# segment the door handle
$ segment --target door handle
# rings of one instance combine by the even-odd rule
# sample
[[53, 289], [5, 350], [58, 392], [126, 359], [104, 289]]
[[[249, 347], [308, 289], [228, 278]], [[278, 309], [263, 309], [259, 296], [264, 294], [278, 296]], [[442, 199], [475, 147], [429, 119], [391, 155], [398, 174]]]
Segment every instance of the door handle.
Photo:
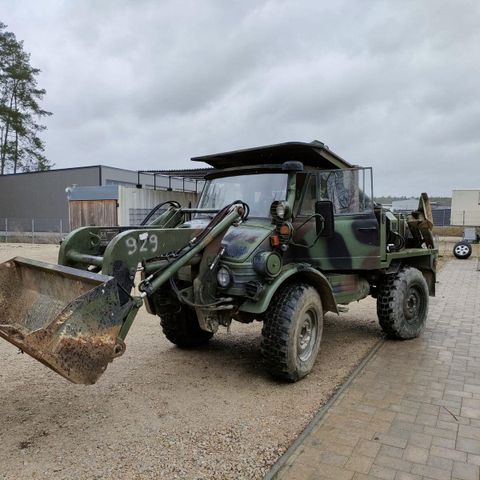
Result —
[[373, 227], [360, 227], [356, 229], [359, 231], [377, 231], [377, 227], [375, 226]]

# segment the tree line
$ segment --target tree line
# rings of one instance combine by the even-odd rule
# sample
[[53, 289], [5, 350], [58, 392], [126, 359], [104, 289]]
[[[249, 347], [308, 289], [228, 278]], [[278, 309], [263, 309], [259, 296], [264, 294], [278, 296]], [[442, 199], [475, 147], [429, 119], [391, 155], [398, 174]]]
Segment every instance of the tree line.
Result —
[[[398, 196], [379, 196], [374, 198], [377, 203], [390, 205], [393, 201], [400, 200], [405, 200], [410, 199], [416, 197]], [[445, 207], [451, 206], [451, 197], [429, 196], [430, 202], [435, 204], [439, 206], [447, 206]]]
[[0, 175], [22, 172], [48, 170], [52, 165], [45, 156], [45, 144], [41, 137], [41, 133], [47, 128], [41, 124], [41, 119], [52, 114], [43, 109], [40, 104], [46, 93], [45, 89], [39, 88], [37, 80], [40, 70], [30, 65], [30, 54], [24, 50], [23, 41], [18, 41], [13, 33], [6, 30], [7, 26], [0, 21]]

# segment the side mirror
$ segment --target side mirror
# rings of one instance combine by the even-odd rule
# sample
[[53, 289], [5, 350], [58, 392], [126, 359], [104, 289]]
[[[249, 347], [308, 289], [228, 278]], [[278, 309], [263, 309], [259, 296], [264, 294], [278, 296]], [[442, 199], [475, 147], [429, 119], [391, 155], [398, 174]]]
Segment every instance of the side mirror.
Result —
[[334, 220], [333, 203], [327, 199], [322, 201], [318, 201], [315, 203], [316, 225], [316, 229], [317, 235], [324, 237], [329, 237], [333, 235], [335, 230], [334, 227]]

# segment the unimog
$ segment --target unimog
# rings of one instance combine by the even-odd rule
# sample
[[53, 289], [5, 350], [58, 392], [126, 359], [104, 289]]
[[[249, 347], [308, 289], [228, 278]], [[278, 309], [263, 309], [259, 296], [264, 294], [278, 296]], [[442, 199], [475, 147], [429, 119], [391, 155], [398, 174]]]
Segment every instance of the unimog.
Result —
[[228, 327], [233, 320], [244, 323], [263, 321], [261, 349], [266, 369], [275, 377], [294, 382], [310, 373], [319, 351], [325, 312], [341, 312], [345, 305], [369, 296], [376, 298], [379, 323], [389, 337], [399, 339], [416, 338], [425, 327], [429, 297], [435, 294], [436, 255], [431, 232], [431, 212], [427, 195], [422, 193], [418, 210], [405, 217], [396, 215], [373, 201], [372, 169], [351, 165], [319, 141], [310, 143], [292, 142], [192, 158], [212, 166], [196, 208], [186, 208], [171, 200], [156, 207], [144, 225], [127, 227], [83, 227], [72, 232], [62, 241], [57, 265], [16, 257], [0, 265], [0, 336], [74, 383], [94, 384], [110, 362], [125, 352], [125, 338], [143, 302], [150, 314], [158, 316], [165, 336], [181, 348], [192, 348], [208, 342], [220, 326]]

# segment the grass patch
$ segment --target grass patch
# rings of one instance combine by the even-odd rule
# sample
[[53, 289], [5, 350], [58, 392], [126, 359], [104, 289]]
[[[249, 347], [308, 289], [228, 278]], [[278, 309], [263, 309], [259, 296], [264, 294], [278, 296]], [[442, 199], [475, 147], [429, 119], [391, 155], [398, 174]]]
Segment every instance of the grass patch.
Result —
[[463, 237], [464, 230], [463, 227], [451, 226], [434, 226], [433, 229], [433, 233], [434, 235], [443, 236], [450, 237], [448, 236], [455, 237]]

